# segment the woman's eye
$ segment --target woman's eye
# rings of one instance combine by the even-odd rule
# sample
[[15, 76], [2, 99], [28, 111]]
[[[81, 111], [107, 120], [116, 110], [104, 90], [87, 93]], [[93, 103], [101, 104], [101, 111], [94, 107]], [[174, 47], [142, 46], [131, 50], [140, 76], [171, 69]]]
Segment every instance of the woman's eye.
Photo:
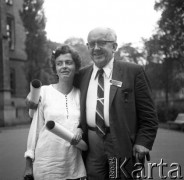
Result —
[[71, 65], [74, 63], [71, 61], [67, 61], [66, 64]]
[[56, 64], [57, 66], [61, 66], [63, 64], [61, 62], [57, 62]]

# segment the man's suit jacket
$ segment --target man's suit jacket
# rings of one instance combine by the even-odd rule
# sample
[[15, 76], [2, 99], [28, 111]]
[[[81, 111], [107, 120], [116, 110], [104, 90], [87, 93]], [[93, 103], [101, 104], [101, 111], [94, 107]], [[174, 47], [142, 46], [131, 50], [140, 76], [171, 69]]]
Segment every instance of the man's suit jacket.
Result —
[[[156, 134], [158, 126], [158, 121], [154, 103], [152, 98], [150, 85], [142, 66], [117, 60], [114, 60], [112, 80], [121, 81], [122, 85], [121, 87], [111, 84], [110, 90], [109, 111], [109, 116], [110, 130], [112, 138], [116, 152], [122, 159], [127, 158], [132, 158], [132, 153], [133, 145], [136, 144], [142, 145], [151, 150]], [[75, 81], [79, 85], [81, 93], [81, 126], [86, 136], [87, 134], [86, 113], [86, 97], [89, 83], [93, 69], [92, 65], [85, 68], [80, 71]], [[84, 137], [87, 142], [87, 136]]]

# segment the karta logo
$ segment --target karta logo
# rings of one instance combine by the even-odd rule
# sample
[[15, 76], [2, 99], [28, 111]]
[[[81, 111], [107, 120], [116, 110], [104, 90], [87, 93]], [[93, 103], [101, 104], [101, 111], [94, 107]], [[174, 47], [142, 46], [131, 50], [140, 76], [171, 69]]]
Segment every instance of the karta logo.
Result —
[[110, 159], [109, 157], [109, 178], [114, 179], [119, 179], [121, 178], [121, 174], [123, 174], [127, 179], [129, 179], [127, 178], [132, 179], [131, 174], [127, 171], [126, 166], [128, 165], [129, 159], [125, 158], [123, 162], [120, 161], [122, 160], [115, 157], [111, 157]]
[[[131, 160], [126, 158], [122, 161], [120, 161], [122, 160], [115, 157], [111, 157], [113, 158], [109, 158], [109, 178], [114, 179], [120, 179], [122, 175], [127, 179], [153, 179], [153, 170], [154, 168], [158, 168], [158, 175], [160, 179], [168, 179], [166, 178], [173, 179], [183, 179], [183, 177], [181, 174], [182, 170], [180, 164], [175, 162], [170, 164], [164, 162], [162, 158], [161, 159], [159, 163], [147, 163], [147, 174], [146, 172], [144, 164], [138, 162], [134, 164], [133, 170], [131, 173], [127, 171], [128, 162]], [[170, 168], [169, 169], [164, 175], [164, 167]]]

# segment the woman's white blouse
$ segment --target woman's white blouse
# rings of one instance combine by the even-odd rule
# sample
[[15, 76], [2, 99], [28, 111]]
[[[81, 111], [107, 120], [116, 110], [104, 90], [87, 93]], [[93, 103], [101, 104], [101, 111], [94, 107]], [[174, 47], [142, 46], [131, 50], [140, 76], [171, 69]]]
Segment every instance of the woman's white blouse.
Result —
[[29, 157], [33, 159], [33, 173], [35, 179], [43, 180], [52, 179], [56, 180], [63, 179], [72, 179], [81, 177], [86, 176], [86, 173], [80, 150], [66, 141], [46, 129], [46, 123], [50, 120], [54, 121], [60, 124], [72, 132], [75, 133], [80, 120], [80, 91], [74, 87], [68, 95], [65, 95], [55, 89], [51, 84], [47, 86], [42, 86], [40, 94], [41, 100], [35, 113], [34, 114], [29, 132], [27, 144], [27, 150], [25, 153], [25, 157]]

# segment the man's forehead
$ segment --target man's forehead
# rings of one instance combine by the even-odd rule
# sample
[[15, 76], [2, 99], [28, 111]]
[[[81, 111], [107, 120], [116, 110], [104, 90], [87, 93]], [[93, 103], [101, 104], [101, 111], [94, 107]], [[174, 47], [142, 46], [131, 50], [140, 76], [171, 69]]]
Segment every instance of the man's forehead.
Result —
[[89, 33], [88, 37], [88, 41], [93, 40], [98, 40], [96, 39], [103, 40], [113, 41], [115, 40], [110, 30], [103, 28], [97, 28], [93, 30]]

